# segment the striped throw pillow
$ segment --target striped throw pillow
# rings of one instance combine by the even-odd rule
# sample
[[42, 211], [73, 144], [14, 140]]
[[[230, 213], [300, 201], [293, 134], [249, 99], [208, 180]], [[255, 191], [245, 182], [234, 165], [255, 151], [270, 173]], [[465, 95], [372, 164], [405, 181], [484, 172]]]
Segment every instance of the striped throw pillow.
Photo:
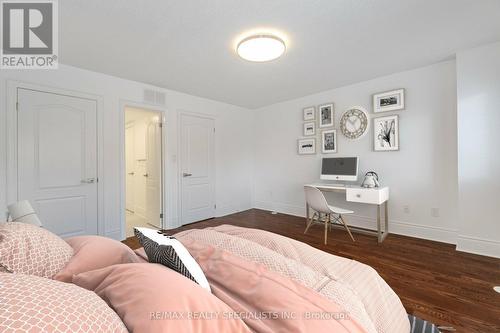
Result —
[[159, 231], [148, 228], [140, 228], [136, 227], [134, 230], [135, 235], [143, 247], [148, 257], [149, 262], [161, 264], [183, 275], [189, 279], [195, 282], [208, 291], [211, 292], [209, 284], [201, 268], [185, 247], [175, 237], [164, 235]]

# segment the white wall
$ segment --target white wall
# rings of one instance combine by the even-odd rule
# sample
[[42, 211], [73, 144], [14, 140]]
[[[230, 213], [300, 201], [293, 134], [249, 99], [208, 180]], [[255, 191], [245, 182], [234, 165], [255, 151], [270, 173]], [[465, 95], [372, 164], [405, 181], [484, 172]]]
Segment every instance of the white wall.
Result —
[[[455, 61], [448, 61], [431, 66], [392, 75], [261, 108], [256, 111], [255, 128], [256, 137], [255, 162], [254, 206], [302, 216], [305, 212], [303, 188], [304, 184], [318, 181], [322, 156], [360, 156], [360, 182], [366, 171], [374, 170], [379, 174], [382, 184], [389, 186], [391, 193], [389, 209], [391, 232], [454, 243], [456, 239], [457, 219], [456, 86]], [[342, 113], [350, 106], [362, 106], [374, 117], [371, 105], [371, 94], [398, 88], [406, 88], [406, 110], [376, 114], [380, 116], [391, 114], [400, 114], [400, 152], [373, 152], [373, 132], [371, 128], [366, 136], [356, 141], [345, 138], [340, 132], [339, 123]], [[316, 135], [318, 155], [308, 156], [297, 154], [297, 139], [302, 136], [302, 108], [333, 101], [335, 105], [335, 126], [338, 130], [338, 154], [322, 155], [320, 149], [320, 135]], [[332, 194], [329, 199], [341, 206], [352, 207], [357, 215], [349, 220], [355, 225], [375, 228], [375, 207], [345, 203], [343, 194]], [[439, 217], [431, 216], [431, 208], [439, 208]], [[403, 212], [406, 205], [411, 209], [409, 213]]]
[[160, 90], [166, 92], [167, 124], [167, 185], [167, 195], [169, 202], [167, 209], [167, 221], [170, 226], [178, 226], [178, 178], [179, 174], [177, 166], [177, 121], [179, 112], [187, 111], [206, 114], [214, 116], [217, 130], [215, 142], [217, 175], [216, 188], [217, 216], [251, 208], [252, 143], [251, 139], [253, 115], [243, 108], [154, 87], [144, 84], [72, 67], [61, 65], [58, 70], [48, 70], [0, 71], [0, 219], [5, 218], [6, 196], [6, 166], [7, 162], [6, 149], [7, 140], [6, 135], [7, 81], [8, 79], [102, 96], [104, 113], [103, 125], [105, 129], [103, 143], [104, 171], [100, 178], [104, 185], [104, 217], [105, 235], [117, 239], [121, 238], [122, 232], [120, 222], [120, 167], [122, 162], [120, 158], [120, 123], [121, 101], [142, 102], [144, 88]]
[[457, 249], [480, 254], [500, 257], [500, 110], [500, 43], [496, 43], [457, 53], [458, 122], [458, 152], [459, 212], [460, 228]]
[[[337, 129], [341, 114], [346, 108], [356, 105], [365, 107], [373, 117], [370, 97], [374, 93], [401, 87], [406, 88], [406, 110], [393, 113], [400, 115], [400, 152], [373, 152], [372, 129], [362, 140], [350, 141], [338, 133], [338, 153], [329, 156], [358, 155], [361, 159], [361, 172], [377, 170], [383, 183], [391, 188], [390, 213], [391, 232], [454, 243], [462, 250], [500, 257], [500, 224], [498, 211], [500, 184], [496, 175], [500, 167], [498, 149], [500, 121], [500, 43], [458, 53], [457, 60], [392, 75], [265, 107], [251, 112], [242, 108], [93, 72], [62, 65], [58, 71], [0, 71], [0, 220], [6, 205], [6, 137], [7, 79], [99, 95], [103, 98], [104, 120], [104, 173], [100, 178], [104, 183], [104, 213], [105, 235], [120, 239], [120, 120], [120, 101], [142, 102], [145, 87], [160, 90], [167, 94], [167, 223], [173, 227], [178, 225], [178, 116], [180, 112], [196, 112], [211, 115], [216, 119], [217, 216], [255, 207], [304, 216], [303, 184], [318, 181], [322, 153], [312, 156], [297, 156], [297, 140], [302, 134], [302, 108], [331, 101], [335, 103]], [[374, 207], [346, 204], [341, 195], [332, 194], [329, 199], [357, 211], [353, 224], [374, 228]], [[431, 216], [431, 208], [439, 208], [439, 217]], [[458, 120], [457, 115], [457, 72], [458, 76]], [[410, 213], [404, 213], [404, 206], [409, 206]]]

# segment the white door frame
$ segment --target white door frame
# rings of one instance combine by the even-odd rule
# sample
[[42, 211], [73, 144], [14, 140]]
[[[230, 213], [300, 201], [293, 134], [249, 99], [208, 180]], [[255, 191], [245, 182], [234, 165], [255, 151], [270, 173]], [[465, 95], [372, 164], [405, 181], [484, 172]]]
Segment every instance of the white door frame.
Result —
[[[182, 110], [178, 112], [177, 127], [177, 142], [178, 162], [177, 164], [178, 168], [177, 177], [178, 182], [177, 186], [178, 190], [178, 217], [179, 215], [177, 226], [179, 227], [183, 225], [182, 196], [182, 156], [181, 152], [182, 146], [182, 120], [182, 116], [188, 116], [201, 118], [213, 120], [214, 124], [214, 131], [216, 127], [216, 117], [214, 116], [196, 112]], [[213, 176], [214, 184], [213, 193], [212, 193], [215, 205], [217, 206], [216, 193], [216, 187], [217, 183], [216, 178], [216, 151], [215, 147], [216, 137], [216, 130], [213, 137], [213, 153], [214, 151], [213, 162], [214, 164], [212, 178]], [[217, 207], [215, 210], [215, 214], [217, 217]]]
[[44, 93], [49, 93], [90, 100], [95, 101], [97, 106], [97, 177], [98, 181], [97, 186], [97, 217], [98, 235], [105, 235], [104, 220], [104, 204], [103, 193], [104, 185], [103, 172], [104, 168], [103, 159], [103, 100], [102, 96], [60, 88], [24, 82], [20, 81], [8, 80], [7, 85], [6, 99], [7, 104], [6, 113], [6, 142], [7, 158], [6, 181], [6, 204], [18, 201], [18, 140], [17, 95], [18, 89], [23, 89], [36, 91]]
[[[124, 159], [125, 157], [125, 179], [126, 177], [125, 184], [125, 209], [127, 212], [127, 175], [127, 161], [126, 159], [127, 157], [125, 152]], [[127, 136], [126, 130], [131, 129], [134, 131], [133, 136], [134, 141], [135, 139], [135, 133], [134, 128], [135, 122], [133, 121], [129, 123], [125, 123], [125, 140]], [[133, 208], [133, 212], [135, 212], [135, 201], [134, 199]], [[135, 177], [134, 179], [134, 188], [135, 186]], [[124, 146], [126, 151], [126, 143]], [[135, 146], [134, 148], [134, 154], [135, 152]], [[135, 173], [135, 169], [134, 167], [134, 171]]]
[[125, 119], [125, 109], [129, 107], [142, 109], [148, 111], [156, 112], [161, 114], [162, 130], [162, 150], [161, 173], [162, 182], [160, 191], [162, 196], [162, 209], [163, 217], [161, 220], [161, 225], [162, 229], [165, 228], [165, 221], [167, 220], [167, 216], [166, 212], [169, 208], [167, 198], [167, 176], [166, 169], [167, 165], [166, 161], [167, 147], [167, 109], [157, 105], [137, 102], [121, 99], [120, 101], [119, 124], [119, 136], [120, 158], [119, 164], [120, 178], [120, 214], [119, 212], [121, 230], [120, 233], [122, 239], [126, 239], [126, 216], [125, 212], [126, 202], [125, 191], [126, 187], [125, 152], [125, 128], [126, 124]]

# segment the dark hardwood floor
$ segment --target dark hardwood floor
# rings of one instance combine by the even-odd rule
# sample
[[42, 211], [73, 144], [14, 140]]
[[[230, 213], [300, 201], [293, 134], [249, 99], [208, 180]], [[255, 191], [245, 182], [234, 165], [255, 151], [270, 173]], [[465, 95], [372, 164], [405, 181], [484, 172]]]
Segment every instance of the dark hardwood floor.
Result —
[[[332, 254], [350, 258], [369, 265], [376, 269], [399, 296], [408, 312], [439, 325], [454, 327], [457, 332], [478, 333], [500, 332], [500, 294], [494, 292], [492, 288], [496, 285], [500, 285], [500, 259], [480, 256], [456, 251], [453, 245], [392, 234], [381, 244], [377, 244], [376, 237], [354, 234], [356, 242], [352, 242], [345, 231], [335, 229], [329, 233], [328, 245], [323, 245], [323, 228], [318, 225], [310, 227], [308, 234], [304, 235], [305, 222], [303, 218], [280, 214], [272, 216], [268, 211], [252, 210], [191, 224], [168, 232], [174, 233], [188, 229], [228, 224], [261, 229], [277, 233], [301, 241]], [[124, 242], [134, 249], [140, 246], [135, 238], [130, 238]]]

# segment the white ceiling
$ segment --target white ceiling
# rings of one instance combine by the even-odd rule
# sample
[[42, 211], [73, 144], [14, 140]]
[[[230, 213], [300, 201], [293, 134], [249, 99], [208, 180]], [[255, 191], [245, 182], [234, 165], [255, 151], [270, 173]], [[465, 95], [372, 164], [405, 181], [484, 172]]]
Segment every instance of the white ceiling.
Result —
[[[60, 55], [62, 63], [84, 68], [249, 108], [255, 108], [400, 71], [430, 64], [453, 57], [456, 51], [486, 43], [500, 40], [500, 0], [200, 0], [196, 1], [188, 0], [65, 0], [59, 2]], [[238, 58], [234, 51], [235, 38], [248, 31], [259, 27], [270, 27], [284, 33], [289, 47], [283, 58], [267, 63], [251, 63]]]

